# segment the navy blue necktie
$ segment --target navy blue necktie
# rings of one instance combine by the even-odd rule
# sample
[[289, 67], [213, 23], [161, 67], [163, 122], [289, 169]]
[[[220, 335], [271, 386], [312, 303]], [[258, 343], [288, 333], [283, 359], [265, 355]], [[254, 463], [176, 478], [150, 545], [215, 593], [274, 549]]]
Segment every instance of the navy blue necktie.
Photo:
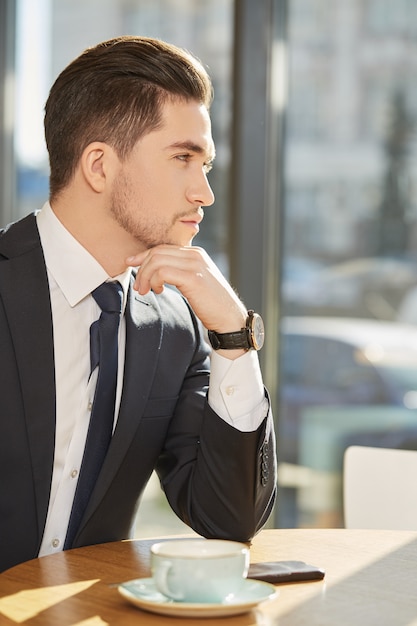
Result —
[[115, 409], [118, 357], [118, 330], [122, 305], [122, 299], [123, 293], [121, 285], [117, 282], [106, 282], [93, 291], [92, 295], [102, 310], [100, 318], [90, 326], [90, 343], [91, 373], [98, 364], [98, 375], [92, 410], [83, 458], [70, 518], [64, 549], [71, 548], [72, 544], [100, 471], [112, 437]]

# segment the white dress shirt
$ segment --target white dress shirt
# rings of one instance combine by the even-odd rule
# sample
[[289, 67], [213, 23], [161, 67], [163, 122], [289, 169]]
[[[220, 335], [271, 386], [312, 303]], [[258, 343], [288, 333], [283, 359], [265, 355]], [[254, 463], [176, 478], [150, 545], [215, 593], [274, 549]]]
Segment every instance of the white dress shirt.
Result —
[[[94, 289], [110, 278], [102, 267], [78, 241], [69, 233], [46, 203], [36, 217], [47, 268], [51, 297], [55, 361], [56, 391], [56, 430], [53, 474], [48, 514], [39, 556], [61, 551], [63, 547], [84, 450], [97, 376], [97, 368], [90, 379], [89, 333], [90, 325], [100, 317], [100, 308], [90, 294]], [[264, 394], [262, 379], [257, 354], [253, 350], [233, 361], [212, 352], [210, 385], [208, 398], [210, 405], [220, 417], [241, 431], [253, 431], [259, 426], [268, 409]], [[122, 316], [119, 331], [119, 362], [115, 416], [116, 421], [121, 397], [125, 347], [125, 322]], [[121, 275], [111, 279], [120, 281], [123, 288], [125, 308], [131, 273], [131, 267]]]

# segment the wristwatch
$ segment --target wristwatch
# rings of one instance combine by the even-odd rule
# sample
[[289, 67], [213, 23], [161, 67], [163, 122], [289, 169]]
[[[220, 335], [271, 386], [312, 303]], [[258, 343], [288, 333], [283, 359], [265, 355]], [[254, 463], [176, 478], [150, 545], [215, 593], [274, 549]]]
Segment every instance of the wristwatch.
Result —
[[249, 309], [245, 326], [238, 331], [226, 333], [220, 333], [210, 330], [208, 332], [208, 338], [214, 350], [225, 349], [223, 350], [241, 349], [250, 350], [248, 349], [260, 350], [264, 343], [264, 334], [265, 334], [263, 321], [260, 315]]

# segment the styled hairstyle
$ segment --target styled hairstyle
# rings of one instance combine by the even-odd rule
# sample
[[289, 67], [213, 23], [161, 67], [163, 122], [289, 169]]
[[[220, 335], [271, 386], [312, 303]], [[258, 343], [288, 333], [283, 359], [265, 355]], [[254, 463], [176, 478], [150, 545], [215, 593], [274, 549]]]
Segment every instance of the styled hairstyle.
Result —
[[51, 88], [45, 108], [44, 126], [50, 165], [50, 194], [53, 198], [69, 183], [86, 146], [95, 141], [104, 142], [112, 146], [121, 159], [127, 157], [140, 137], [157, 128], [161, 122], [163, 104], [169, 99], [202, 102], [209, 110], [212, 99], [212, 85], [209, 77], [199, 60], [183, 49], [154, 38], [125, 36], [106, 41], [86, 50], [63, 70]]

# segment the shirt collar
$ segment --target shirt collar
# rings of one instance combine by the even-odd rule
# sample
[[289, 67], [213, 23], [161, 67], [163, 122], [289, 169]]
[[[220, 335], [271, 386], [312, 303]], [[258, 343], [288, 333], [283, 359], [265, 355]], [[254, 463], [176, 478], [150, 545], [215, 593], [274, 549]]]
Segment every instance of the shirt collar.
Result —
[[117, 280], [121, 283], [124, 294], [124, 305], [125, 307], [132, 269], [128, 268], [118, 276], [111, 278], [97, 261], [71, 234], [58, 219], [47, 202], [36, 215], [37, 223], [45, 258], [46, 265], [71, 307], [76, 305], [102, 283], [109, 280]]

